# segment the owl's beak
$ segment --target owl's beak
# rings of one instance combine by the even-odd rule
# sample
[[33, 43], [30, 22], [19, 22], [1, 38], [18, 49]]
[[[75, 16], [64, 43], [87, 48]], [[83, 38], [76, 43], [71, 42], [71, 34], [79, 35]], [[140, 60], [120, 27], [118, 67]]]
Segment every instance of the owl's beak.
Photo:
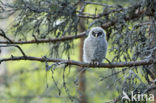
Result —
[[95, 37], [98, 37], [98, 34], [95, 34]]

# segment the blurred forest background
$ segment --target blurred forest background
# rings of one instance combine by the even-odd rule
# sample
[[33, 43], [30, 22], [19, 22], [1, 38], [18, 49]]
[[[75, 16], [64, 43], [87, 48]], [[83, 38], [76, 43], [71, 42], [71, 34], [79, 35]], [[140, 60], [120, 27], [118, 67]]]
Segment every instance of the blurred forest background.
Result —
[[[132, 90], [134, 93], [151, 93], [155, 94], [156, 60], [156, 0], [0, 0], [0, 77], [0, 103], [112, 103], [121, 102], [126, 103], [129, 101], [121, 99], [124, 91], [128, 94], [130, 94]], [[108, 44], [108, 50], [106, 58], [112, 63], [106, 61], [98, 66], [96, 65], [92, 65], [83, 62], [82, 58], [83, 54], [82, 50], [83, 46], [83, 42], [90, 28], [97, 26], [101, 26], [106, 32]], [[150, 102], [145, 100], [139, 101], [135, 103]]]

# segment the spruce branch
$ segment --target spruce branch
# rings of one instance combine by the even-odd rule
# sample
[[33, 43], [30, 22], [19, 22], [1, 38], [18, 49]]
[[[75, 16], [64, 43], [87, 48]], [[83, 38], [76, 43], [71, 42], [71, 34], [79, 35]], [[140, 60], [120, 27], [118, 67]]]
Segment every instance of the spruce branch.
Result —
[[102, 63], [98, 65], [94, 64], [87, 63], [78, 61], [70, 60], [61, 59], [45, 58], [36, 57], [28, 56], [19, 56], [17, 57], [13, 56], [9, 58], [4, 58], [0, 59], [0, 63], [10, 61], [16, 61], [25, 60], [32, 61], [47, 62], [63, 62], [65, 64], [69, 65], [73, 65], [82, 67], [101, 68], [114, 68], [127, 67], [140, 66], [154, 64], [156, 63], [156, 59], [147, 59], [138, 61], [122, 62], [109, 63]]

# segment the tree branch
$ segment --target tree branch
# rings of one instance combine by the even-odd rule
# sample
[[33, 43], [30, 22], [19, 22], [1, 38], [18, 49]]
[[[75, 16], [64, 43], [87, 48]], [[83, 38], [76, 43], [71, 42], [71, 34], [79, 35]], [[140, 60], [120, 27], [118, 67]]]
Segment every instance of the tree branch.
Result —
[[0, 47], [8, 47], [12, 46], [18, 48], [24, 57], [26, 57], [26, 55], [23, 50], [22, 50], [20, 46], [11, 44], [7, 44], [9, 45], [0, 45]]
[[[47, 43], [53, 43], [63, 41], [71, 40], [81, 38], [87, 35], [85, 34], [87, 33], [83, 32], [77, 35], [73, 35], [59, 38], [55, 38], [43, 39], [38, 40], [22, 41], [11, 41], [13, 42], [9, 41], [11, 42], [5, 41], [0, 41], [0, 44], [32, 44]], [[147, 17], [148, 16], [154, 16], [154, 14], [147, 14], [145, 13], [145, 9], [144, 11], [138, 11], [138, 12], [133, 14], [130, 16], [125, 15], [124, 19], [125, 21], [129, 21], [137, 18], [140, 18], [143, 14], [146, 14]], [[116, 18], [115, 20], [107, 22], [108, 23], [104, 23], [103, 25], [100, 26], [104, 29], [106, 29], [110, 27], [115, 25], [116, 24], [118, 20]], [[91, 18], [97, 18], [103, 16], [101, 15], [106, 15], [105, 12], [104, 14], [100, 14], [100, 15], [93, 17], [95, 16], [84, 16], [88, 18], [90, 17]], [[138, 4], [139, 5], [135, 5], [134, 8], [139, 8], [140, 5]]]
[[55, 38], [43, 39], [37, 40], [23, 41], [14, 41], [10, 42], [6, 41], [0, 41], [0, 44], [32, 44], [45, 43], [53, 43], [58, 42], [62, 41], [60, 42], [64, 41], [76, 39], [80, 38], [85, 36], [86, 34], [87, 33], [83, 32], [77, 35], [68, 36], [59, 38]]
[[[23, 41], [12, 41], [11, 43], [7, 41], [0, 41], [0, 44], [32, 44], [47, 43], [56, 43], [57, 42], [71, 40], [81, 38], [87, 35], [85, 34], [87, 33], [83, 32], [77, 35], [68, 36], [59, 38], [55, 38], [43, 39], [37, 40]], [[115, 21], [110, 21], [102, 25], [102, 28], [105, 29], [110, 28], [108, 27], [114, 26], [117, 21], [118, 20], [113, 20]], [[125, 20], [128, 21], [142, 16], [140, 15], [144, 13], [142, 12], [140, 12], [130, 17], [125, 17]]]
[[[115, 9], [109, 11], [111, 11], [103, 12], [96, 15], [95, 14], [88, 14], [86, 13], [84, 14], [83, 13], [78, 15], [79, 17], [81, 17], [81, 18], [88, 18], [88, 19], [97, 19], [107, 15], [106, 16], [108, 15], [115, 12], [119, 12], [123, 10], [123, 8]], [[86, 14], [87, 14], [87, 15]]]
[[8, 37], [6, 35], [4, 31], [0, 28], [0, 36], [1, 36], [7, 40], [11, 43], [12, 43], [12, 40]]
[[42, 57], [44, 58], [35, 57], [27, 56], [23, 56], [15, 57], [13, 56], [9, 58], [0, 59], [0, 63], [8, 61], [13, 61], [26, 60], [33, 61], [48, 62], [64, 62], [64, 64], [73, 65], [79, 66], [82, 67], [86, 67], [90, 68], [88, 67], [95, 68], [115, 68], [126, 67], [139, 66], [148, 65], [156, 63], [156, 59], [150, 59], [146, 60], [134, 61], [127, 62], [111, 63], [112, 64], [106, 63], [102, 63], [98, 65], [94, 64], [86, 63], [78, 61], [70, 60], [58, 59], [46, 58]]

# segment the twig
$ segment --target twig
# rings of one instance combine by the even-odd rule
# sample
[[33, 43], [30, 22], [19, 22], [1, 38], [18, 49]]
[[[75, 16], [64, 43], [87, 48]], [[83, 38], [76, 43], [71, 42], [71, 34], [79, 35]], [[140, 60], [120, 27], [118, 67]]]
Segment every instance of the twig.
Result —
[[156, 86], [151, 86], [151, 87], [146, 89], [143, 93], [147, 93], [148, 92], [156, 89]]
[[116, 103], [120, 101], [121, 100], [121, 96], [118, 97], [112, 100], [110, 100], [106, 102], [103, 103]]
[[65, 79], [65, 70], [68, 65], [65, 65], [63, 71], [63, 78], [62, 76], [63, 80], [63, 86], [67, 95], [68, 95], [68, 97], [73, 103], [73, 99], [72, 96], [71, 96], [68, 88], [67, 87]]
[[148, 59], [152, 57], [153, 57], [154, 52], [156, 49], [156, 47], [151, 48], [153, 49], [147, 50], [144, 52], [150, 52], [150, 54], [144, 58]]
[[51, 69], [52, 75], [52, 79], [58, 91], [58, 94], [60, 97], [61, 93], [61, 89], [59, 88], [57, 83], [54, 77], [53, 69]]
[[[110, 14], [115, 12], [119, 12], [123, 10], [123, 8], [118, 8], [120, 9], [115, 9], [108, 11], [100, 13], [96, 15], [94, 14], [82, 13], [78, 15], [79, 17], [84, 18], [96, 19], [100, 18], [104, 16], [106, 16]], [[86, 16], [86, 14], [87, 14], [87, 15]]]
[[7, 37], [5, 33], [1, 28], [0, 30], [0, 36], [1, 36], [7, 40], [11, 43], [12, 43], [12, 40]]
[[8, 44], [6, 45], [0, 45], [0, 47], [8, 47], [13, 46], [19, 49], [23, 56], [26, 57], [26, 55], [23, 50], [22, 50], [20, 46], [12, 44]]
[[114, 6], [102, 3], [95, 2], [85, 1], [86, 4], [90, 4], [102, 6], [113, 7], [114, 7]]
[[46, 62], [44, 61], [49, 62], [64, 62], [64, 64], [70, 65], [74, 65], [82, 67], [86, 67], [99, 68], [112, 68], [110, 69], [115, 68], [126, 67], [139, 66], [148, 65], [156, 63], [156, 59], [150, 59], [146, 60], [148, 59], [137, 61], [124, 62], [114, 63], [110, 63], [112, 64], [106, 63], [102, 63], [98, 65], [94, 64], [87, 63], [78, 61], [70, 60], [59, 59], [45, 58], [47, 59], [43, 58], [28, 56], [21, 56], [15, 57], [15, 56], [13, 57], [0, 59], [0, 63], [8, 61], [15, 61], [24, 60], [35, 61]]
[[118, 74], [127, 70], [127, 68], [125, 68], [121, 70], [116, 72], [103, 77], [101, 77], [100, 81], [104, 81], [103, 80], [111, 77]]

